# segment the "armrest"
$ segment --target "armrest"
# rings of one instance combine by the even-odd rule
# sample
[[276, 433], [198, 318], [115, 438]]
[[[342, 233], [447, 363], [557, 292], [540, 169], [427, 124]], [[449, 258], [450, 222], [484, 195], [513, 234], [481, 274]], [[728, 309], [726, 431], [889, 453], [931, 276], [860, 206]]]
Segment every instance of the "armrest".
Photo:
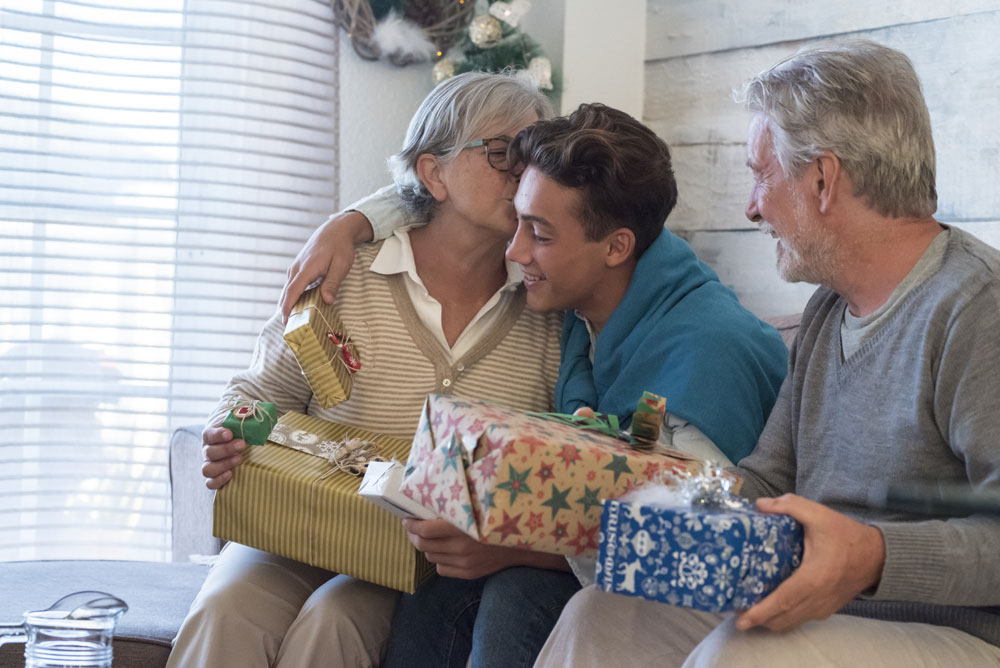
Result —
[[171, 436], [169, 458], [172, 510], [172, 561], [188, 561], [191, 554], [218, 554], [223, 543], [212, 535], [212, 507], [215, 493], [206, 487], [201, 473], [202, 455], [201, 424], [177, 428]]

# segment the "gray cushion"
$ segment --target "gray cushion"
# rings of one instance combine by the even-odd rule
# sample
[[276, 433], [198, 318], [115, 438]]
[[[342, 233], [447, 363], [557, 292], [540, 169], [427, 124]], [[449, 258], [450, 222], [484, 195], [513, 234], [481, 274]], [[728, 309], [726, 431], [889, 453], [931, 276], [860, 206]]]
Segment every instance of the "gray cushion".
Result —
[[[130, 610], [121, 618], [114, 637], [114, 668], [160, 668], [165, 664], [170, 648], [170, 644], [208, 572], [208, 566], [185, 563], [165, 563], [130, 561], [27, 561], [0, 563], [0, 621], [16, 622], [25, 611], [46, 608], [62, 596], [80, 590], [100, 590], [116, 595], [127, 602]], [[12, 668], [24, 666], [22, 644], [0, 646], [0, 668]]]

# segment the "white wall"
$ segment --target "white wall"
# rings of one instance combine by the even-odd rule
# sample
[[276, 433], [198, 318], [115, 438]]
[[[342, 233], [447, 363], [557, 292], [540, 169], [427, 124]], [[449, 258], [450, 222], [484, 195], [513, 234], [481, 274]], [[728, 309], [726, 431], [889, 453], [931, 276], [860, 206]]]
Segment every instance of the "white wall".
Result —
[[995, 0], [912, 0], [885, 6], [861, 0], [828, 3], [817, 0], [778, 0], [747, 2], [732, 0], [648, 0], [644, 119], [672, 148], [680, 193], [678, 207], [667, 222], [670, 228], [689, 239], [698, 254], [718, 271], [723, 281], [733, 286], [745, 305], [763, 316], [801, 311], [813, 287], [783, 283], [774, 272], [774, 241], [758, 233], [742, 214], [752, 181], [745, 165], [745, 145], [748, 116], [732, 99], [732, 91], [748, 78], [804, 45], [822, 38], [842, 36], [871, 39], [901, 50], [910, 57], [921, 79], [931, 115], [937, 150], [939, 221], [965, 228], [1000, 247], [1000, 189], [994, 185], [1000, 170], [1000, 53], [995, 36], [1000, 33], [1000, 7]]
[[420, 102], [433, 86], [430, 64], [414, 64], [401, 68], [382, 61], [365, 61], [355, 53], [348, 37], [343, 32], [340, 36], [339, 81], [340, 101], [339, 112], [340, 206], [344, 206], [390, 182], [385, 159], [400, 149], [410, 119]]

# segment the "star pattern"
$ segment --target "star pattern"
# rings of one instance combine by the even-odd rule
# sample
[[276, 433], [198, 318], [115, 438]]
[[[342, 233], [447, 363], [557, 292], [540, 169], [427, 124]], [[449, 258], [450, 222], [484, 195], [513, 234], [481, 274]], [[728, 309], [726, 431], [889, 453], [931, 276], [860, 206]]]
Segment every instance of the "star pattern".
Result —
[[578, 528], [576, 537], [572, 541], [567, 541], [567, 545], [572, 546], [576, 549], [575, 555], [578, 555], [589, 549], [597, 549], [598, 547], [596, 534], [601, 525], [595, 525], [588, 529], [583, 526], [582, 524], [578, 523]]
[[501, 538], [505, 540], [511, 535], [521, 535], [521, 531], [517, 525], [522, 513], [512, 517], [508, 515], [506, 511], [503, 511], [503, 520], [495, 529], [500, 532]]
[[463, 486], [459, 480], [456, 480], [449, 488], [451, 495], [451, 500], [458, 500], [461, 498], [461, 494]]
[[555, 527], [549, 535], [553, 536], [556, 540], [558, 542], [562, 540], [568, 536], [568, 522], [556, 522]]
[[417, 484], [417, 490], [421, 496], [420, 504], [431, 509], [433, 507], [432, 498], [433, 492], [437, 485], [429, 480], [429, 473], [425, 473], [423, 481]]
[[529, 519], [525, 522], [525, 526], [531, 534], [544, 526], [544, 521], [541, 513], [529, 512]]
[[543, 484], [555, 476], [553, 471], [554, 463], [550, 462], [545, 462], [540, 465], [538, 472], [534, 475], [538, 477]]
[[519, 494], [530, 494], [532, 491], [527, 483], [527, 478], [531, 471], [531, 466], [522, 472], [518, 472], [511, 463], [509, 466], [509, 479], [495, 486], [498, 489], [502, 489], [510, 493], [510, 497], [509, 504], [515, 503]]
[[582, 497], [576, 500], [576, 503], [582, 504], [584, 508], [584, 513], [588, 512], [591, 506], [601, 506], [601, 502], [598, 497], [600, 491], [600, 487], [596, 487], [592, 490], [586, 485], [584, 485], [584, 493]]
[[560, 450], [559, 457], [564, 462], [566, 470], [577, 461], [583, 461], [579, 449], [571, 445], [563, 445]]
[[629, 467], [626, 455], [612, 455], [612, 461], [602, 469], [609, 470], [615, 472], [614, 482], [617, 483], [619, 476], [624, 473], [634, 473]]
[[447, 449], [443, 468], [443, 472], [449, 469], [453, 469], [457, 472], [460, 472], [459, 463], [461, 461], [462, 449], [460, 442], [453, 436], [450, 444]]
[[551, 519], [554, 519], [558, 511], [562, 509], [570, 509], [570, 506], [566, 499], [572, 487], [568, 487], [564, 490], [560, 491], [554, 483], [552, 486], [552, 493], [549, 499], [541, 504], [551, 509]]

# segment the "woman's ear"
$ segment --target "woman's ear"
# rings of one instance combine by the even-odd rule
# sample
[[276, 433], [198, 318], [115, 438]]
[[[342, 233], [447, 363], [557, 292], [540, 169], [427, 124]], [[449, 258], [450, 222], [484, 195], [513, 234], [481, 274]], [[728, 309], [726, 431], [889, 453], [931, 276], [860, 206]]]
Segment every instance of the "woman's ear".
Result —
[[416, 169], [418, 177], [430, 194], [439, 202], [447, 199], [447, 189], [443, 180], [442, 165], [437, 157], [428, 153], [424, 153], [419, 156], [417, 160]]

